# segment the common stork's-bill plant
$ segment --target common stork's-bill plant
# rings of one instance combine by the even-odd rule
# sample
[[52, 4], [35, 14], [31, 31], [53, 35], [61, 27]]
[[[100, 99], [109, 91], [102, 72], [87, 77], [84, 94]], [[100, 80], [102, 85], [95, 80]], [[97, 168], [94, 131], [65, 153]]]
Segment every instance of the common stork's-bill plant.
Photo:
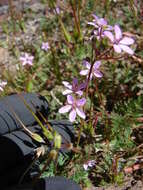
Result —
[[31, 55], [27, 53], [23, 53], [25, 54], [20, 57], [20, 61], [21, 61], [23, 66], [28, 65], [32, 66], [33, 64], [34, 56]]
[[[63, 95], [67, 95], [67, 101], [66, 105], [59, 109], [59, 113], [65, 114], [64, 113], [70, 112], [69, 116], [69, 120], [73, 123], [76, 119], [77, 115], [83, 119], [87, 118], [86, 117], [84, 112], [83, 111], [85, 106], [89, 83], [94, 78], [95, 80], [100, 79], [103, 77], [103, 73], [101, 72], [100, 67], [102, 65], [102, 61], [104, 61], [112, 59], [116, 59], [118, 58], [114, 57], [114, 53], [119, 53], [117, 54], [126, 53], [133, 56], [134, 52], [130, 46], [135, 42], [133, 38], [129, 37], [122, 33], [120, 26], [116, 24], [113, 26], [109, 25], [107, 21], [103, 18], [100, 18], [94, 14], [93, 15], [93, 20], [90, 22], [86, 22], [89, 26], [93, 27], [92, 31], [92, 35], [89, 38], [89, 43], [91, 40], [93, 49], [95, 52], [94, 58], [91, 58], [91, 61], [83, 60], [83, 66], [86, 68], [79, 72], [80, 75], [86, 77], [83, 82], [79, 85], [78, 84], [78, 79], [74, 79], [71, 85], [69, 82], [65, 81], [62, 82], [63, 84], [66, 88], [67, 89], [63, 91]], [[97, 49], [95, 51], [94, 47], [96, 46], [96, 40], [101, 44], [104, 39], [108, 40], [107, 41], [107, 49], [103, 50], [103, 52], [99, 52], [102, 51]], [[80, 96], [81, 99], [77, 99], [77, 96]], [[96, 90], [98, 89], [97, 87]]]

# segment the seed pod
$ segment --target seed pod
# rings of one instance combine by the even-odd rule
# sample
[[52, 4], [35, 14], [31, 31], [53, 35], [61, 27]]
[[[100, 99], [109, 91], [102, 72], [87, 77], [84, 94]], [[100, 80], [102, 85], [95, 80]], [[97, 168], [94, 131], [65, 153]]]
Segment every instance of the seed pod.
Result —
[[61, 135], [60, 135], [56, 133], [55, 132], [54, 139], [54, 148], [59, 149], [61, 148], [61, 144], [62, 140]]

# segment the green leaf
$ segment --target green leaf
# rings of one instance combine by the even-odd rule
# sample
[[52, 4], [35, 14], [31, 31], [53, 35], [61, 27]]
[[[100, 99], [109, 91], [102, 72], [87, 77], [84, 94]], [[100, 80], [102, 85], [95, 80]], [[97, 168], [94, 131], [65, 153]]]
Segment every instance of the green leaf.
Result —
[[27, 84], [26, 89], [27, 92], [31, 92], [33, 88], [33, 81], [31, 80], [29, 80]]

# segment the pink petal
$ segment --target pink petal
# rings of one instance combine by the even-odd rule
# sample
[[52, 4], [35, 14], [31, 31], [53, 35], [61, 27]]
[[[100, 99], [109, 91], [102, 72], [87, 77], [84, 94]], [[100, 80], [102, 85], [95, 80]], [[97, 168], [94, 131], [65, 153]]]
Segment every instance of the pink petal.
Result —
[[111, 30], [109, 31], [113, 30], [113, 27], [109, 25], [108, 25], [106, 29], [107, 30]]
[[96, 61], [94, 64], [93, 68], [95, 69], [95, 70], [99, 68], [101, 64], [101, 61]]
[[77, 108], [76, 107], [76, 111], [79, 116], [80, 117], [84, 119], [86, 118], [85, 114], [81, 109]]
[[29, 55], [28, 53], [25, 53], [24, 56], [26, 59], [30, 56]]
[[125, 45], [120, 45], [120, 48], [127, 53], [131, 55], [135, 54], [134, 53], [134, 51], [129, 47]]
[[8, 84], [7, 83], [6, 81], [2, 81], [0, 84], [0, 86], [4, 86]]
[[34, 58], [33, 56], [29, 56], [29, 58], [32, 62]]
[[87, 69], [90, 69], [91, 66], [89, 62], [87, 61], [84, 63]]
[[81, 72], [80, 70], [80, 75], [87, 75], [89, 72], [89, 70], [82, 70]]
[[128, 37], [124, 37], [119, 43], [125, 45], [130, 45], [134, 43], [134, 39]]
[[116, 53], [121, 53], [121, 49], [119, 45], [114, 44], [113, 47]]
[[72, 92], [72, 90], [67, 90], [69, 89], [66, 90], [61, 93], [64, 95], [71, 94]]
[[90, 160], [89, 162], [88, 160], [88, 165], [89, 167], [93, 167], [96, 163], [95, 160]]
[[69, 112], [69, 110], [73, 107], [71, 105], [67, 105], [62, 107], [61, 107], [58, 112], [61, 113], [65, 113]]
[[87, 64], [89, 64], [89, 62], [85, 60], [83, 60], [82, 64], [84, 64], [82, 65], [86, 67]]
[[105, 19], [101, 18], [99, 20], [98, 18], [97, 24], [101, 26], [106, 26], [107, 25], [107, 21]]
[[28, 62], [27, 60], [27, 64], [32, 65], [34, 64], [29, 60]]
[[78, 88], [78, 89], [83, 90], [86, 88], [87, 84], [87, 82], [84, 82], [80, 84]]
[[87, 24], [89, 25], [96, 26], [96, 23], [92, 22], [88, 22]]
[[75, 93], [78, 94], [80, 96], [84, 95], [83, 94], [83, 91], [80, 90]]
[[115, 25], [114, 28], [115, 32], [115, 36], [117, 40], [121, 39], [122, 37], [122, 32], [119, 26], [117, 25]]
[[68, 84], [70, 83], [66, 81], [64, 81], [62, 82], [64, 86], [70, 89], [72, 89], [72, 85]]
[[3, 89], [4, 88], [0, 87], [0, 91], [3, 91]]
[[70, 113], [69, 116], [69, 120], [72, 122], [74, 122], [76, 117], [76, 112], [74, 108]]
[[73, 104], [74, 103], [74, 99], [72, 95], [67, 95], [67, 101], [69, 104]]
[[84, 170], [88, 170], [88, 164], [83, 164], [83, 166]]
[[104, 75], [100, 72], [101, 71], [96, 70], [93, 72], [93, 73], [95, 77], [100, 78]]
[[114, 43], [114, 37], [112, 33], [108, 31], [106, 31], [105, 30], [104, 35], [110, 39], [112, 43], [113, 41]]
[[20, 61], [25, 61], [25, 57], [20, 57]]
[[78, 107], [83, 106], [84, 106], [85, 102], [86, 104], [86, 99], [84, 98], [80, 98], [82, 99], [78, 99], [76, 102], [76, 103]]
[[72, 85], [74, 87], [76, 87], [78, 84], [78, 79], [77, 78], [73, 78]]

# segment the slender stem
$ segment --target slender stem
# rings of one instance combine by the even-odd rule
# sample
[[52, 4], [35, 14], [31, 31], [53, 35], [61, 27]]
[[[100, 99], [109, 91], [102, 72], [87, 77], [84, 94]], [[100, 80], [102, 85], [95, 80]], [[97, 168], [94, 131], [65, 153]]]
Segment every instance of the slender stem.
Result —
[[14, 12], [13, 8], [13, 4], [12, 0], [10, 0], [8, 1], [10, 14], [12, 20], [14, 33], [16, 33], [16, 24]]
[[76, 14], [76, 1], [74, 1], [74, 6], [72, 2], [71, 5], [71, 6], [74, 19], [75, 23], [75, 25], [77, 29], [79, 35], [80, 37], [81, 31], [80, 33], [80, 28], [79, 21]]
[[82, 130], [83, 130], [84, 122], [81, 118], [80, 122], [81, 120], [80, 124], [81, 123], [80, 129], [78, 134], [77, 147], [78, 147], [80, 142]]
[[101, 96], [99, 92], [98, 85], [97, 86], [97, 81], [95, 79], [95, 85], [96, 91], [98, 95], [99, 99], [101, 105], [104, 106]]
[[86, 92], [85, 97], [86, 99], [88, 95], [88, 90], [89, 86], [90, 78], [92, 71], [95, 60], [94, 57], [94, 43], [92, 40], [92, 53], [91, 58], [92, 62], [89, 72], [87, 80]]
[[80, 16], [81, 6], [81, 2], [82, 0], [81, 1], [79, 0], [78, 7], [78, 22], [80, 26]]
[[67, 30], [66, 29], [63, 22], [61, 17], [60, 14], [59, 15], [55, 6], [55, 4], [53, 0], [50, 0], [50, 2], [55, 12], [61, 27], [63, 33], [65, 38], [66, 43], [68, 46], [69, 48], [70, 45], [71, 37]]

